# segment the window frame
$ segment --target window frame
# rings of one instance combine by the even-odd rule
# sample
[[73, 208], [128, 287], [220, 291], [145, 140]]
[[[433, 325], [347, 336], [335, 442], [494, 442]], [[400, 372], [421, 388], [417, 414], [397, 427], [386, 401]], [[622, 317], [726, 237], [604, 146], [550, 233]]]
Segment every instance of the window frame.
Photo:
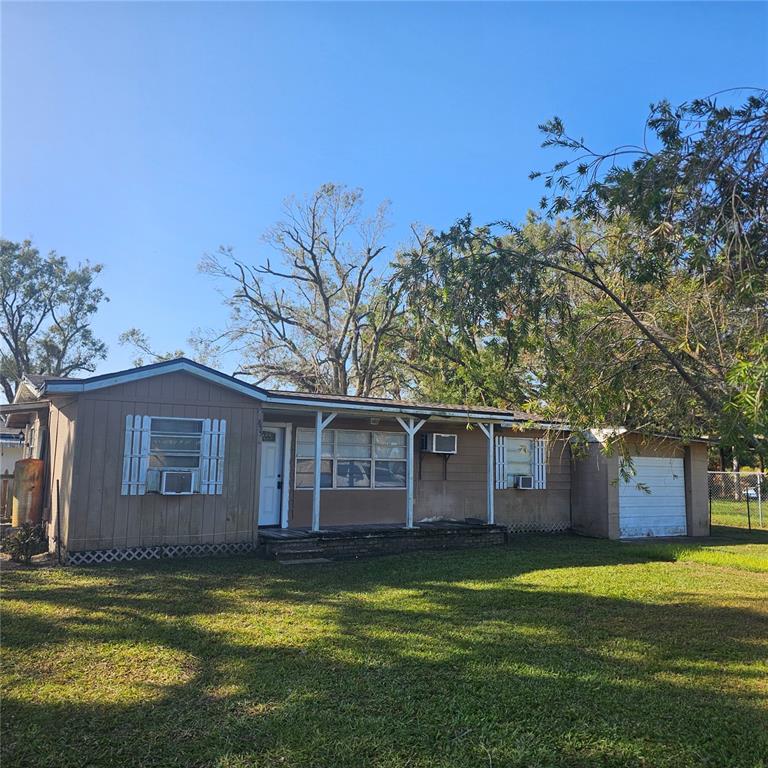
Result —
[[[321, 486], [320, 491], [332, 490], [347, 491], [405, 491], [407, 487], [407, 434], [396, 430], [336, 429], [330, 427], [323, 430], [323, 434], [329, 431], [333, 432], [332, 449], [332, 456], [321, 455], [321, 461], [330, 461], [332, 484], [328, 486]], [[355, 486], [337, 485], [337, 461], [358, 462], [367, 462], [370, 466], [370, 484], [365, 486]], [[370, 443], [370, 457], [351, 457], [339, 454], [338, 441], [338, 435], [345, 432], [365, 433], [369, 435]], [[376, 464], [377, 460], [383, 462], [401, 462], [406, 469], [406, 477], [405, 484], [401, 486], [376, 486]], [[376, 434], [395, 435], [402, 436], [405, 456], [401, 459], [389, 457], [376, 458]], [[298, 485], [298, 461], [315, 461], [315, 456], [300, 456], [298, 447], [301, 441], [301, 432], [312, 434], [313, 446], [315, 429], [311, 427], [296, 427], [296, 433], [294, 459], [294, 477], [293, 486], [296, 491], [313, 491], [313, 485], [308, 486]]]
[[[171, 471], [196, 472], [196, 483], [199, 480], [203, 458], [203, 441], [205, 426], [205, 419], [201, 418], [162, 416], [150, 416], [149, 440], [148, 469], [159, 472]], [[156, 454], [152, 449], [152, 437], [189, 437], [198, 438], [200, 442], [198, 451], [182, 450], [177, 450], [166, 452], [172, 456], [197, 456], [197, 466], [178, 466], [174, 465], [152, 466], [152, 456]], [[154, 420], [159, 420], [183, 422], [197, 422], [200, 426], [200, 433], [174, 433], [153, 429]]]

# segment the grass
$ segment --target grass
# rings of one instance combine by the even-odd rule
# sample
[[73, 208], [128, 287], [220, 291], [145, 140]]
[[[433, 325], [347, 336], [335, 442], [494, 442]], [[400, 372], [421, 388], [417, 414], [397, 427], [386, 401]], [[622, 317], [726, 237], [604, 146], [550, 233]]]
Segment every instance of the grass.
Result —
[[13, 766], [190, 766], [383, 767], [512, 766], [763, 767], [768, 757], [768, 574], [749, 570], [735, 553], [740, 547], [759, 560], [768, 553], [768, 534], [735, 534], [673, 553], [655, 544], [628, 544], [563, 537], [518, 537], [510, 547], [494, 551], [421, 554], [318, 566], [286, 567], [246, 557], [93, 568], [16, 571], [4, 575], [2, 765]]
[[712, 499], [712, 525], [722, 526], [748, 528], [750, 524], [753, 529], [759, 529], [768, 530], [768, 499], [762, 499], [762, 522], [760, 519], [758, 503], [756, 499], [750, 501], [750, 507], [748, 515], [746, 496], [742, 501], [717, 499]]
[[741, 529], [721, 526], [713, 526], [713, 537], [707, 540], [698, 540], [692, 543], [687, 540], [671, 540], [644, 542], [630, 542], [625, 545], [634, 548], [637, 556], [673, 562], [693, 562], [757, 572], [768, 573], [768, 536], [760, 532], [747, 532]]

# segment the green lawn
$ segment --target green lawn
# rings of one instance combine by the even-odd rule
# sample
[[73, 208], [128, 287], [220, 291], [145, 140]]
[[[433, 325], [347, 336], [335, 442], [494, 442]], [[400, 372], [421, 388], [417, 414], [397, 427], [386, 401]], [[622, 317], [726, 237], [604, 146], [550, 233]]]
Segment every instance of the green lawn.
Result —
[[510, 547], [496, 551], [419, 554], [355, 562], [286, 567], [248, 557], [180, 561], [118, 567], [19, 571], [4, 574], [2, 766], [14, 766], [296, 766], [331, 767], [564, 766], [727, 767], [768, 766], [768, 533], [723, 536], [706, 545], [631, 544], [566, 537], [518, 537]]
[[768, 499], [762, 500], [762, 522], [760, 517], [758, 504], [757, 500], [750, 500], [750, 509], [748, 514], [746, 498], [740, 501], [730, 500], [712, 500], [712, 525], [748, 528], [750, 521], [753, 529], [759, 529], [768, 530]]

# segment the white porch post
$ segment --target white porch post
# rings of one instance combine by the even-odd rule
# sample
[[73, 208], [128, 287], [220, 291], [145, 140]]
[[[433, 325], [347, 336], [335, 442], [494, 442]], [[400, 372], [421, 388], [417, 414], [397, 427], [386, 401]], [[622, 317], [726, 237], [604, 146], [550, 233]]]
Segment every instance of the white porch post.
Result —
[[329, 413], [327, 417], [323, 418], [323, 412], [318, 410], [316, 414], [314, 464], [314, 476], [313, 495], [312, 518], [312, 531], [320, 531], [320, 508], [322, 445], [322, 433], [324, 429], [336, 416], [335, 412]]
[[406, 523], [406, 528], [413, 528], [414, 508], [414, 451], [413, 444], [415, 435], [425, 422], [425, 419], [418, 421], [413, 417], [409, 417], [407, 422], [403, 419], [397, 416], [397, 420], [407, 435], [407, 470], [406, 474], [407, 480]]
[[479, 425], [486, 437], [488, 442], [487, 457], [487, 520], [488, 524], [493, 525], [495, 521], [494, 498], [494, 465], [495, 461], [494, 452], [494, 424], [490, 422], [487, 426], [481, 423]]

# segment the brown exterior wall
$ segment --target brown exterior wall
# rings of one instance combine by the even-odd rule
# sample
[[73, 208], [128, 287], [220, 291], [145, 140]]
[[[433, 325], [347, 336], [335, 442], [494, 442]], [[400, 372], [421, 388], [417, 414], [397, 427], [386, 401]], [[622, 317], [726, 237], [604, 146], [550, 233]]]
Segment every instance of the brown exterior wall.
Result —
[[[447, 479], [443, 479], [444, 459], [428, 453], [420, 457], [419, 446], [420, 434], [416, 435], [414, 463], [414, 521], [440, 516], [460, 519], [471, 517], [486, 519], [487, 438], [477, 426], [471, 429], [461, 426], [434, 423], [426, 426], [422, 430], [457, 434], [457, 453], [447, 460]], [[564, 530], [568, 527], [570, 518], [570, 462], [568, 448], [559, 440], [550, 449], [546, 490], [523, 491], [514, 489], [494, 491], [496, 523], [522, 529]], [[320, 519], [322, 525], [382, 524], [405, 524], [406, 491], [397, 489], [323, 489], [321, 493]], [[314, 420], [309, 416], [288, 419], [294, 427], [291, 455], [291, 476], [289, 506], [289, 527], [308, 527], [311, 523], [312, 489], [295, 489], [295, 428], [300, 427], [314, 428]], [[352, 419], [338, 416], [328, 428], [403, 432], [398, 422], [382, 419], [378, 425], [370, 425], [370, 419]], [[514, 432], [521, 437], [538, 437], [542, 432]], [[508, 429], [502, 434], [512, 434]]]
[[[619, 502], [618, 493], [619, 471], [619, 458], [617, 454], [606, 456], [600, 443], [590, 443], [587, 454], [574, 460], [573, 485], [573, 530], [586, 535], [619, 539]], [[684, 458], [687, 529], [688, 536], [709, 536], [708, 481], [708, 449], [705, 443], [694, 443], [685, 447], [680, 441], [670, 438], [647, 439], [630, 436], [627, 440], [631, 455], [641, 457]]]
[[[259, 402], [187, 373], [170, 373], [83, 394], [78, 397], [71, 496], [64, 535], [68, 551], [176, 544], [227, 543], [252, 541], [256, 525], [262, 411]], [[152, 492], [142, 496], [121, 496], [121, 489], [125, 420], [127, 414], [174, 417], [227, 419], [223, 495], [164, 496]]]
[[587, 447], [584, 455], [574, 456], [573, 464], [572, 527], [574, 531], [588, 536], [614, 538], [618, 533], [618, 496], [608, 479], [618, 474], [617, 456], [606, 456], [599, 443], [591, 443]]
[[[425, 453], [422, 463], [421, 479], [416, 478], [415, 519], [436, 516], [487, 518], [487, 438], [478, 427], [467, 429], [440, 425], [425, 429], [457, 434], [458, 454], [449, 458], [447, 466], [447, 479], [443, 480], [443, 458]], [[549, 448], [547, 463], [547, 488], [543, 490], [502, 489], [494, 491], [495, 522], [518, 530], [564, 530], [570, 526], [570, 467], [569, 450], [563, 441], [554, 441]], [[535, 438], [545, 435], [540, 431], [525, 431], [497, 430], [496, 435]], [[417, 450], [416, 459], [417, 466], [419, 459]]]

